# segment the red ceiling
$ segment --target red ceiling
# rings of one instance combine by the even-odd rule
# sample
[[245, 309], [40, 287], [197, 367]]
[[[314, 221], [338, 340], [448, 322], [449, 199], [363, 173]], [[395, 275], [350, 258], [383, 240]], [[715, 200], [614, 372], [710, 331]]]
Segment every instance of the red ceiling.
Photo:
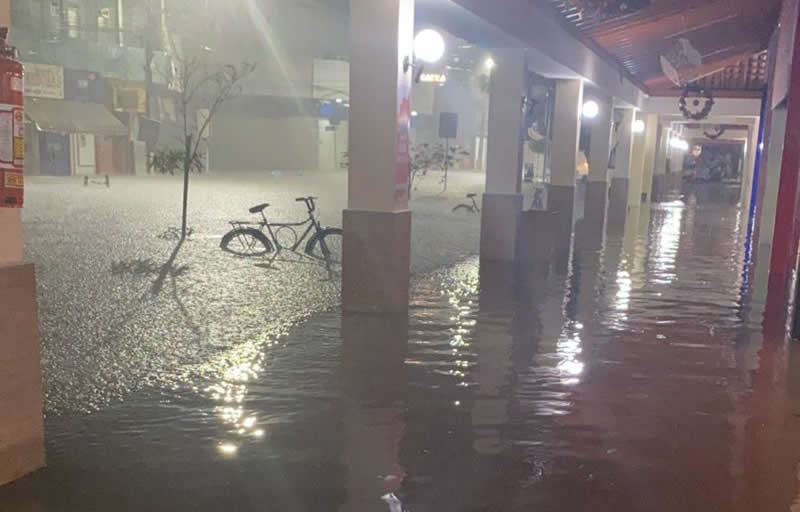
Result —
[[[531, 0], [554, 11], [554, 15], [589, 42], [602, 48], [619, 61], [624, 68], [652, 94], [668, 94], [676, 92], [677, 88], [661, 71], [660, 56], [682, 38], [687, 38], [703, 57], [703, 65], [697, 72], [704, 84], [715, 89], [734, 92], [759, 89], [764, 83], [766, 67], [766, 55], [750, 58], [766, 49], [769, 38], [776, 24], [781, 0], [612, 0]], [[586, 1], [608, 5], [628, 5], [627, 12], [619, 13], [621, 9], [595, 13], [580, 8]]]

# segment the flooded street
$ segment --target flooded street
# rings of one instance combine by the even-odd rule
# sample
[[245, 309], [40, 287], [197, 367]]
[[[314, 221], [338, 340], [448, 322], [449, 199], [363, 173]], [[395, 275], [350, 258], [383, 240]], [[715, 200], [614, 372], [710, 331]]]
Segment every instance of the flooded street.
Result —
[[[42, 357], [46, 413], [92, 412], [124, 399], [144, 386], [190, 386], [198, 371], [217, 370], [206, 364], [244, 342], [257, 345], [277, 337], [289, 326], [310, 314], [338, 305], [340, 285], [331, 281], [324, 267], [287, 250], [277, 258], [240, 259], [220, 250], [220, 238], [231, 229], [230, 220], [258, 220], [247, 208], [268, 201], [271, 205], [265, 212], [271, 221], [304, 221], [309, 213], [294, 200], [297, 196], [317, 195], [318, 215], [325, 226], [341, 226], [343, 210], [346, 206], [346, 173], [311, 173], [304, 175], [193, 176], [189, 218], [192, 235], [178, 249], [178, 240], [171, 231], [180, 225], [181, 179], [166, 177], [113, 177], [110, 189], [101, 184], [84, 187], [81, 179], [57, 178], [34, 178], [28, 192], [28, 207], [25, 211], [26, 259], [36, 264], [43, 350]], [[449, 212], [467, 193], [483, 187], [483, 175], [473, 172], [454, 173], [449, 194], [443, 196], [436, 178], [423, 183], [414, 200], [414, 232], [412, 272], [422, 274], [456, 262], [478, 252], [480, 215], [468, 214], [456, 215]], [[304, 233], [302, 229], [293, 234], [285, 229], [278, 235], [287, 246]]]
[[[1, 512], [177, 511], [407, 511], [418, 512], [549, 511], [795, 511], [800, 509], [800, 355], [781, 339], [761, 334], [761, 304], [751, 299], [746, 280], [747, 219], [727, 194], [700, 188], [675, 201], [654, 205], [619, 230], [610, 229], [601, 250], [588, 249], [577, 241], [569, 274], [483, 265], [474, 256], [437, 271], [421, 266], [412, 286], [409, 317], [345, 315], [333, 307], [287, 326], [263, 331], [230, 349], [203, 351], [200, 362], [182, 367], [180, 380], [155, 379], [91, 415], [74, 409], [46, 418], [48, 467], [0, 490]], [[246, 305], [230, 304], [234, 321]]]

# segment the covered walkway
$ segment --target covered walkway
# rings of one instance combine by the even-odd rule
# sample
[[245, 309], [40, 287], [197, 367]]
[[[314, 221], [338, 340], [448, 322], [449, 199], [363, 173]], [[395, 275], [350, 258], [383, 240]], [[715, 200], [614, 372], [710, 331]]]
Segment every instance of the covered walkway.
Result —
[[[749, 296], [743, 275], [746, 223], [736, 208], [736, 195], [699, 187], [678, 200], [646, 208], [641, 224], [608, 238], [601, 249], [575, 251], [571, 273], [566, 278], [523, 275], [502, 265], [479, 265], [477, 258], [422, 277], [412, 286], [409, 315], [377, 316], [332, 311], [311, 317], [269, 347], [229, 361], [218, 382], [196, 382], [196, 390], [146, 391], [90, 417], [65, 415], [49, 419], [49, 468], [0, 490], [3, 511], [198, 510], [304, 510], [393, 511], [380, 497], [392, 492], [406, 510], [452, 512], [485, 510], [709, 511], [789, 511], [800, 495], [796, 466], [800, 463], [800, 384], [797, 351], [790, 352], [784, 338], [763, 333], [760, 320], [764, 305]], [[249, 380], [236, 382], [223, 377], [249, 367]], [[233, 405], [224, 401], [230, 392], [238, 397]]]
[[[33, 265], [23, 263], [24, 238], [19, 210], [0, 208], [0, 412], [0, 472], [0, 511], [177, 510], [507, 511], [540, 510], [787, 511], [800, 504], [800, 359], [791, 347], [800, 211], [798, 170], [800, 129], [800, 1], [655, 1], [595, 2], [587, 0], [350, 0], [347, 187], [340, 274], [326, 260], [326, 293], [341, 297], [341, 307], [314, 312], [284, 335], [267, 332], [220, 350], [205, 366], [175, 368], [173, 385], [152, 381], [89, 416], [73, 412], [43, 420], [37, 291]], [[470, 50], [482, 59], [467, 76], [487, 100], [470, 111], [476, 122], [474, 159], [484, 186], [473, 218], [481, 234], [469, 259], [412, 277], [411, 118], [439, 114], [438, 136], [449, 139], [440, 112], [420, 112], [414, 99], [424, 72], [439, 85]], [[447, 229], [449, 208], [432, 208], [426, 229]], [[252, 314], [234, 300], [223, 299], [215, 314]], [[435, 33], [426, 49], [414, 37], [423, 27]], [[458, 40], [461, 53], [448, 55], [443, 41]]]

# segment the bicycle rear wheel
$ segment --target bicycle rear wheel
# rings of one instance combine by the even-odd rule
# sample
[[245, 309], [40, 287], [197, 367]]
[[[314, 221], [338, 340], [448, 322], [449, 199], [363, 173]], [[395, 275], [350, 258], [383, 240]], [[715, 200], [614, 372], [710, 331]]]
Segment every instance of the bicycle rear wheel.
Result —
[[273, 252], [274, 248], [269, 239], [260, 231], [254, 228], [236, 228], [226, 234], [221, 240], [220, 247], [223, 251], [242, 257], [255, 257], [264, 255]]
[[313, 257], [334, 265], [341, 265], [342, 261], [342, 230], [338, 228], [328, 228], [315, 235], [309, 241], [306, 248], [306, 253]]

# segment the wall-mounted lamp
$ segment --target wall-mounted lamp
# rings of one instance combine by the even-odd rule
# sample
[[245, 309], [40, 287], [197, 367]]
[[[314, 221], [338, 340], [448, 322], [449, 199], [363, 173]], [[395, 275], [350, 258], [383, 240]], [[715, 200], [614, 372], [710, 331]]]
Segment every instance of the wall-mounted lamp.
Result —
[[599, 113], [599, 106], [597, 102], [593, 100], [589, 100], [584, 103], [582, 110], [582, 116], [588, 119], [592, 119], [596, 117]]
[[426, 29], [421, 31], [415, 36], [414, 43], [414, 60], [418, 59], [423, 62], [420, 64], [415, 64], [410, 56], [405, 58], [403, 66], [404, 72], [408, 72], [412, 67], [415, 71], [413, 79], [415, 83], [419, 82], [424, 70], [424, 63], [432, 64], [438, 62], [444, 56], [445, 50], [445, 42], [443, 37], [438, 31], [431, 29]]

